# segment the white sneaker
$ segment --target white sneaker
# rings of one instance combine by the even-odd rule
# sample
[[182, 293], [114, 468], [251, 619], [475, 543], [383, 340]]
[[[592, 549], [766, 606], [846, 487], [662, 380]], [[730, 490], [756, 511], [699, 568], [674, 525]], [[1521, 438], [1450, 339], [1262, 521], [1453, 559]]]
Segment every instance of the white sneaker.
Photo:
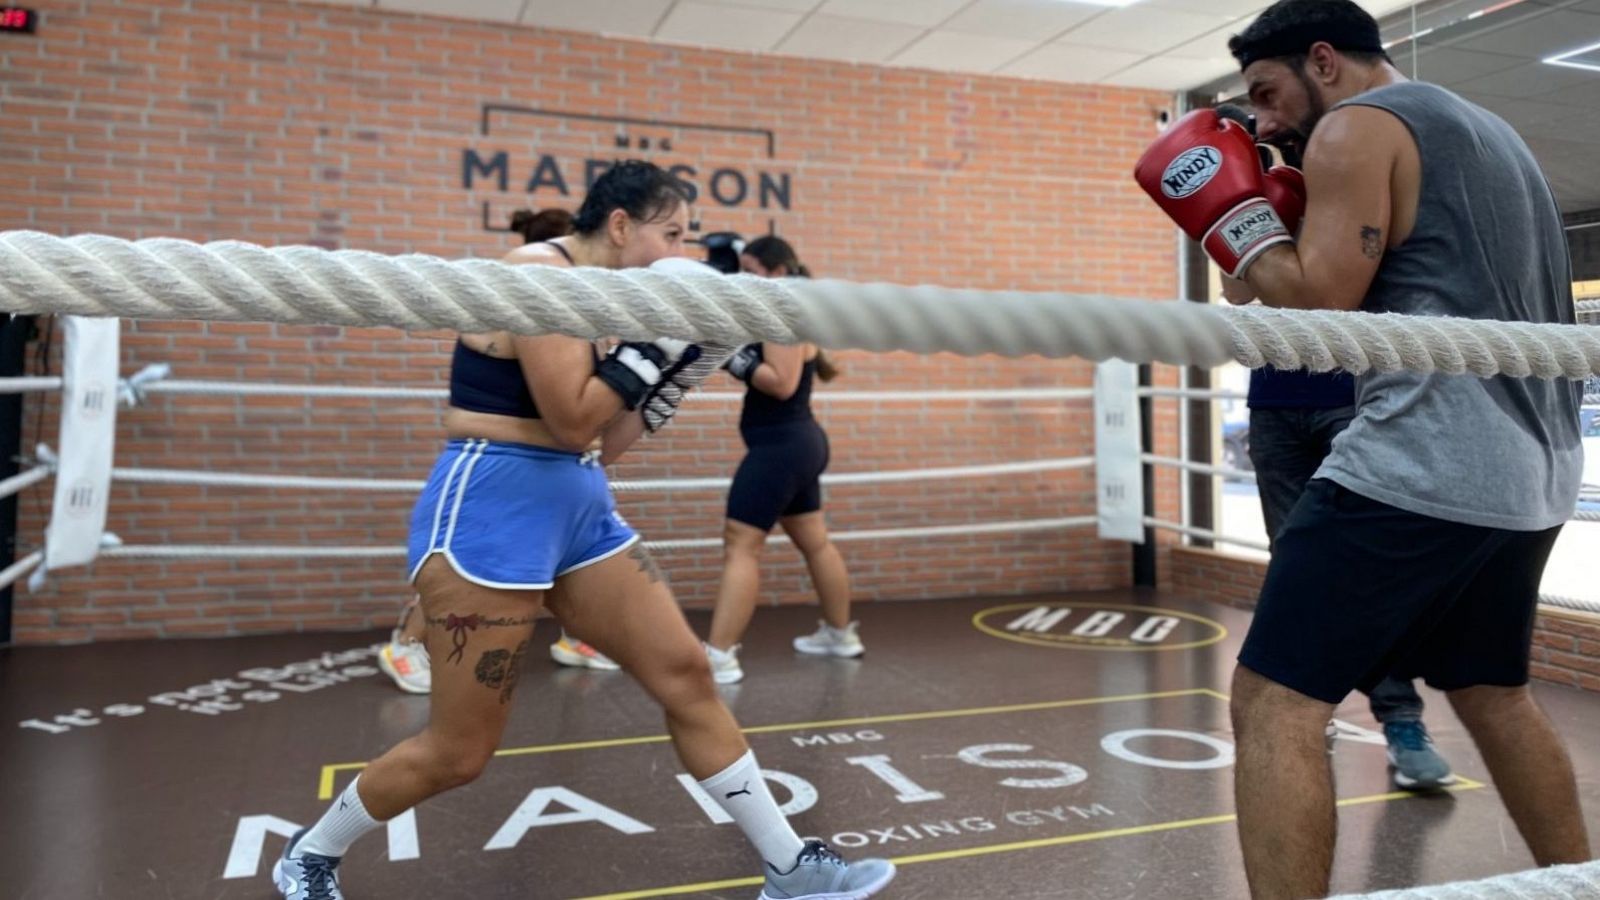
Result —
[[704, 644], [710, 662], [714, 681], [719, 684], [734, 684], [743, 680], [744, 674], [737, 657], [741, 645], [736, 645], [726, 651], [720, 650], [708, 644]]
[[397, 634], [383, 647], [378, 656], [379, 667], [390, 676], [401, 690], [414, 694], [429, 694], [431, 690], [431, 664], [426, 648], [422, 643], [414, 641], [400, 642]]
[[793, 645], [799, 653], [816, 656], [828, 656], [848, 658], [860, 657], [864, 652], [864, 646], [857, 633], [858, 622], [851, 622], [843, 629], [835, 629], [824, 621], [819, 620], [819, 628], [814, 634], [794, 638]]

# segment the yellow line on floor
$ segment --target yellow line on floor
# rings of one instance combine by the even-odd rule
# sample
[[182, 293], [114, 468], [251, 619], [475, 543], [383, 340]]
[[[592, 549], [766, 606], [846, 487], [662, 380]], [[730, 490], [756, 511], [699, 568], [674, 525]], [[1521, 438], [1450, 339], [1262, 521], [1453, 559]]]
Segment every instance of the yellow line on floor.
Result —
[[[1047, 838], [913, 855], [893, 858], [897, 866], [902, 866], [1014, 852], [1229, 823], [1236, 820], [1236, 813], [1212, 816]], [[745, 878], [584, 897], [578, 900], [630, 900], [687, 894], [730, 888], [760, 886], [763, 882], [762, 878]], [[1344, 807], [1414, 798], [1422, 795], [1409, 792], [1392, 792], [1340, 800], [1336, 805]], [[1464, 791], [1484, 788], [1484, 784], [1465, 778], [1459, 778], [1459, 783], [1450, 787], [1449, 791]]]
[[[1121, 702], [1195, 696], [1226, 697], [1208, 689], [1193, 688], [1180, 690], [997, 706], [898, 714], [750, 727], [742, 729], [745, 734], [758, 734], [864, 725], [1039, 711]], [[495, 756], [515, 756], [599, 749], [667, 742], [671, 739], [666, 735], [645, 736], [503, 749], [496, 752]], [[363, 769], [367, 762], [324, 764], [319, 782], [318, 799], [325, 800], [332, 799], [337, 772]]]

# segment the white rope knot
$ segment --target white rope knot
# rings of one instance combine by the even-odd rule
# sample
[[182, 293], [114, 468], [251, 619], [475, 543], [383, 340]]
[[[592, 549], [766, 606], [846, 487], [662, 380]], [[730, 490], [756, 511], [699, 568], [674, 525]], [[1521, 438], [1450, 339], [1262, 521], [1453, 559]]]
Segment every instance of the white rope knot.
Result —
[[136, 373], [120, 380], [118, 384], [118, 393], [121, 403], [125, 406], [132, 408], [142, 405], [148, 397], [148, 387], [153, 383], [164, 380], [170, 376], [172, 370], [170, 364], [165, 363], [149, 364]]
[[1600, 328], [1358, 313], [1300, 312], [1051, 293], [1001, 292], [704, 273], [513, 266], [487, 260], [450, 261], [419, 254], [396, 256], [298, 246], [267, 248], [232, 240], [202, 245], [170, 238], [131, 241], [94, 234], [63, 238], [31, 231], [0, 232], [0, 310], [21, 313], [274, 322], [569, 335], [644, 340], [665, 337], [731, 346], [753, 341], [810, 342], [831, 348], [1112, 359], [1213, 367], [1234, 359], [1250, 367], [1387, 372], [1402, 371], [1574, 378], [1600, 373]]

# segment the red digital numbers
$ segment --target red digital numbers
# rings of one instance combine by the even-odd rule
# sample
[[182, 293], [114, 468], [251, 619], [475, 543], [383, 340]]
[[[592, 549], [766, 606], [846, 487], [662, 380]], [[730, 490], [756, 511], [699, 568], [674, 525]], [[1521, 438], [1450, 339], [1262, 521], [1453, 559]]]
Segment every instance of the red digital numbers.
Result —
[[32, 10], [14, 7], [0, 7], [0, 31], [25, 32], [30, 33], [34, 31], [36, 15]]

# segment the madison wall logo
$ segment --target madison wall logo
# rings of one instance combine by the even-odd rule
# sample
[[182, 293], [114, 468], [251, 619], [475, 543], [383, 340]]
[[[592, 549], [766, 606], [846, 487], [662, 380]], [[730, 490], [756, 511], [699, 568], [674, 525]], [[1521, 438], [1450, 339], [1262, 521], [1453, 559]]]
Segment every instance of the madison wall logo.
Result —
[[1088, 603], [1076, 604], [1049, 602], [1012, 604], [981, 610], [972, 620], [974, 627], [988, 635], [1029, 645], [1074, 649], [1142, 651], [1187, 649], [1206, 646], [1222, 640], [1227, 634], [1225, 627], [1214, 621], [1191, 613], [1155, 607]]
[[509, 212], [522, 207], [560, 206], [574, 210], [595, 180], [620, 158], [644, 158], [669, 170], [685, 184], [706, 230], [742, 229], [753, 232], [758, 222], [768, 231], [776, 231], [777, 217], [792, 209], [796, 189], [792, 174], [776, 164], [777, 139], [769, 129], [600, 115], [485, 103], [480, 120], [479, 139], [460, 152], [461, 187], [482, 197], [482, 227], [489, 231], [506, 231]]

